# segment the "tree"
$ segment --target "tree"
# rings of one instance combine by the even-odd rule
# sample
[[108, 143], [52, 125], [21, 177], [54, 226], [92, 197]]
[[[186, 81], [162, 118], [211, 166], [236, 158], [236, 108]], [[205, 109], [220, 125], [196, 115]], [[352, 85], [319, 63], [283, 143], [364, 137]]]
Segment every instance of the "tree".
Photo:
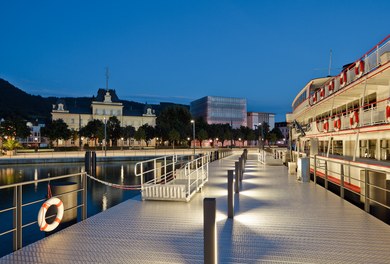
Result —
[[121, 137], [123, 137], [125, 139], [129, 139], [133, 137], [134, 137], [135, 133], [135, 128], [132, 126], [125, 126], [127, 127], [122, 127], [121, 130]]
[[174, 129], [172, 129], [168, 134], [168, 138], [170, 142], [172, 142], [173, 147], [174, 149], [175, 141], [181, 140], [180, 139], [180, 133]]
[[141, 126], [145, 132], [145, 140], [148, 147], [148, 145], [150, 140], [152, 140], [155, 136], [155, 131], [154, 127], [151, 126], [147, 124], [143, 124], [145, 125]]
[[13, 139], [10, 138], [8, 139], [4, 142], [3, 143], [3, 148], [6, 150], [14, 150], [20, 148], [22, 148], [22, 145], [17, 141]]
[[172, 130], [176, 130], [179, 134], [179, 139], [186, 139], [188, 134], [190, 134], [192, 130], [192, 124], [190, 123], [191, 115], [188, 109], [184, 107], [176, 106], [171, 106], [173, 107], [168, 107], [164, 109], [156, 119], [156, 129], [159, 133], [158, 137], [160, 137], [164, 140], [169, 139], [169, 134]]
[[94, 144], [96, 147], [97, 143], [97, 139], [103, 139], [104, 137], [104, 125], [102, 121], [94, 119], [94, 120], [89, 121], [88, 124], [80, 129], [80, 136], [86, 137], [89, 138], [94, 141]]
[[111, 139], [113, 145], [117, 145], [117, 141], [121, 136], [121, 131], [120, 122], [116, 116], [112, 116], [108, 119], [107, 126], [107, 139]]
[[[135, 133], [134, 138], [138, 141], [140, 142], [141, 141], [146, 139], [146, 134], [145, 130], [141, 127], [139, 127], [137, 131]], [[141, 145], [142, 147], [142, 142]]]
[[198, 133], [198, 138], [201, 144], [200, 145], [202, 148], [202, 141], [208, 139], [208, 134], [206, 130], [202, 128]]
[[42, 134], [50, 139], [50, 144], [52, 144], [52, 141], [56, 141], [56, 145], [58, 146], [58, 141], [61, 139], [66, 140], [70, 139], [71, 135], [72, 135], [70, 130], [67, 124], [61, 119], [57, 119], [59, 120], [52, 120], [52, 122], [46, 125], [42, 130]]
[[14, 139], [18, 137], [19, 138], [25, 138], [29, 136], [31, 132], [29, 128], [24, 120], [17, 119], [15, 120], [6, 120], [2, 122], [1, 121], [0, 129], [0, 133], [1, 137], [5, 138], [5, 137]]

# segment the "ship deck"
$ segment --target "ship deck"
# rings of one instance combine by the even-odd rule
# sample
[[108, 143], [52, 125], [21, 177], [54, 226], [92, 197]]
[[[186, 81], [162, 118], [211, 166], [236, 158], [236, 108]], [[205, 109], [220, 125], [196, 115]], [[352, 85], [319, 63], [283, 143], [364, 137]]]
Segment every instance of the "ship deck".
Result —
[[386, 224], [318, 185], [297, 182], [295, 175], [288, 175], [286, 166], [267, 166], [259, 163], [256, 156], [250, 152], [240, 194], [235, 194], [235, 215], [234, 220], [227, 218], [227, 169], [234, 169], [234, 163], [238, 158], [237, 154], [210, 164], [209, 181], [200, 193], [196, 194], [190, 202], [141, 201], [139, 197], [124, 202], [92, 217], [0, 259], [0, 263], [203, 263], [203, 197], [217, 197], [217, 218], [219, 263], [390, 263], [390, 227]]

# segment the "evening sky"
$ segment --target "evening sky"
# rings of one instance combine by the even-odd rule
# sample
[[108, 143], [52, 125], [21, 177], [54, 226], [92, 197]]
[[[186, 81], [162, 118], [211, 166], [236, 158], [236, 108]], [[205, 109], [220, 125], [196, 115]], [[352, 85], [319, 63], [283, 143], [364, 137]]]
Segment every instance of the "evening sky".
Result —
[[330, 52], [332, 48], [332, 75], [338, 74], [343, 65], [357, 60], [389, 34], [389, 19], [390, 1], [339, 1], [283, 1], [279, 0], [261, 1], [193, 1], [189, 0], [131, 1], [127, 0], [103, 1], [97, 0], [91, 1], [15, 0], [0, 2], [0, 76], [28, 93], [45, 96], [74, 97], [96, 95], [97, 89], [106, 87], [105, 69], [108, 65], [110, 71], [109, 88], [115, 89], [120, 99], [152, 103], [163, 101], [187, 104], [191, 101], [207, 95], [247, 98], [248, 110], [277, 113], [277, 121], [284, 121], [286, 112], [291, 111], [291, 103], [298, 92], [311, 79], [328, 75]]

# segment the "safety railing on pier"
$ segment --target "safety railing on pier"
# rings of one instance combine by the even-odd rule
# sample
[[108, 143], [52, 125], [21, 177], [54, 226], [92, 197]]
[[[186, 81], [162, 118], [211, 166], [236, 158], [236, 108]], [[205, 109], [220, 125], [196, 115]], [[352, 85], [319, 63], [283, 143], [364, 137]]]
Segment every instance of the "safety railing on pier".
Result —
[[[15, 251], [23, 247], [23, 229], [24, 229], [37, 223], [37, 229], [39, 229], [38, 225], [38, 221], [31, 221], [26, 223], [26, 221], [22, 216], [27, 212], [32, 212], [40, 204], [42, 204], [48, 199], [35, 197], [32, 200], [31, 197], [24, 197], [23, 193], [24, 193], [23, 189], [32, 186], [36, 186], [43, 183], [56, 183], [61, 184], [57, 181], [68, 183], [70, 181], [78, 185], [74, 190], [65, 192], [57, 195], [52, 196], [60, 199], [65, 196], [81, 194], [81, 202], [75, 206], [69, 207], [65, 207], [65, 214], [67, 211], [78, 210], [81, 206], [81, 219], [83, 220], [87, 218], [87, 189], [86, 172], [81, 172], [83, 173], [72, 174], [24, 182], [0, 186], [0, 190], [4, 190], [9, 189], [13, 190], [13, 197], [12, 206], [0, 210], [0, 214], [6, 214], [12, 212], [12, 228], [7, 230], [0, 230], [0, 236], [4, 236], [13, 232], [13, 250]], [[49, 215], [45, 217], [45, 220], [52, 218], [56, 215]], [[37, 210], [37, 219], [39, 210]], [[7, 226], [6, 224], [1, 226]]]
[[[195, 192], [199, 190], [208, 180], [208, 170], [209, 156], [208, 154], [186, 162], [178, 162], [177, 156], [167, 156], [139, 162], [135, 165], [135, 176], [140, 177], [141, 185], [141, 194], [143, 200], [168, 200], [189, 201]], [[193, 156], [188, 156], [189, 158], [193, 158]]]

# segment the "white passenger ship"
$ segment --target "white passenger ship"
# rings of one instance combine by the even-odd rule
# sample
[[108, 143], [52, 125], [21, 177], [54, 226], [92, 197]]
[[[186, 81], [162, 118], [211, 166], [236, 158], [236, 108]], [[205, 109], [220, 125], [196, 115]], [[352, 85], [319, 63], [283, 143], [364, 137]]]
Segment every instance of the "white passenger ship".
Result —
[[314, 176], [314, 181], [320, 181], [327, 187], [328, 183], [336, 189], [340, 189], [340, 194], [344, 196], [344, 191], [350, 193], [368, 211], [373, 210], [379, 206], [386, 216], [382, 216], [389, 219], [390, 193], [390, 62], [390, 35], [354, 62], [344, 66], [342, 71], [336, 76], [313, 79], [305, 85], [295, 98], [292, 104], [293, 113], [287, 114], [287, 121], [291, 126], [290, 136], [293, 150], [292, 155], [296, 162], [298, 156], [310, 156], [310, 171]]

